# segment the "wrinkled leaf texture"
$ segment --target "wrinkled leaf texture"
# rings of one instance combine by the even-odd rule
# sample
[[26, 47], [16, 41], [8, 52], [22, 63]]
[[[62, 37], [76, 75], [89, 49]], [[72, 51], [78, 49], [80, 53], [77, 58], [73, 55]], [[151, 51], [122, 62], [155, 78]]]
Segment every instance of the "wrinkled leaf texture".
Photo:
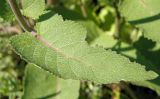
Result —
[[64, 21], [62, 17], [56, 14], [52, 17], [48, 18], [48, 19], [37, 23], [37, 33], [39, 33], [41, 37], [36, 38], [30, 33], [26, 33], [15, 36], [11, 38], [11, 44], [16, 51], [26, 60], [29, 62], [33, 63], [50, 72], [60, 77], [67, 79], [72, 79], [87, 80], [92, 81], [97, 83], [101, 83], [105, 84], [110, 83], [114, 83], [118, 82], [122, 80], [127, 81], [141, 81], [155, 78], [157, 75], [155, 72], [151, 71], [146, 71], [144, 66], [134, 62], [130, 62], [129, 59], [126, 58], [110, 50], [107, 50], [107, 51], [102, 48], [95, 47], [95, 48], [89, 46], [85, 40], [86, 36], [86, 29], [83, 27], [78, 23], [71, 21], [68, 20]]

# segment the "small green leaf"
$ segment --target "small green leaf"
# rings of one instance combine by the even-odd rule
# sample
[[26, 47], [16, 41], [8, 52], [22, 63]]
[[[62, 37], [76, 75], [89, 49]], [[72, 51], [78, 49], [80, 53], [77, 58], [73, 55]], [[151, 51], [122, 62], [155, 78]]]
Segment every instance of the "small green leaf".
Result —
[[22, 11], [25, 16], [30, 17], [34, 19], [38, 19], [40, 15], [42, 15], [44, 11], [45, 7], [45, 0], [23, 0], [23, 10]]
[[125, 16], [128, 21], [133, 24], [137, 26], [138, 27], [142, 28], [144, 31], [144, 36], [148, 38], [154, 40], [152, 41], [156, 41], [160, 43], [160, 38], [159, 40], [160, 34], [160, 27], [159, 29], [160, 23], [160, 7], [159, 3], [160, 5], [160, 0], [123, 0], [122, 4], [120, 6], [120, 11], [123, 16]]
[[151, 71], [146, 71], [144, 66], [134, 62], [130, 62], [129, 59], [126, 58], [112, 51], [108, 50], [107, 51], [102, 48], [94, 47], [96, 48], [91, 47], [86, 43], [85, 39], [86, 33], [86, 29], [84, 28], [79, 24], [75, 22], [71, 21], [63, 21], [62, 17], [58, 15], [54, 15], [53, 17], [49, 18], [50, 19], [38, 23], [37, 26], [37, 30], [40, 35], [36, 38], [32, 35], [30, 33], [26, 33], [12, 37], [11, 42], [11, 44], [16, 51], [25, 59], [29, 62], [34, 63], [44, 69], [60, 77], [65, 78], [71, 79], [88, 80], [93, 81], [97, 83], [103, 83], [105, 84], [110, 83], [114, 83], [122, 80], [127, 81], [141, 81], [155, 78], [157, 75], [155, 72]]
[[79, 81], [69, 80], [65, 80], [58, 78], [51, 74], [38, 67], [33, 64], [28, 64], [26, 68], [24, 84], [24, 92], [23, 99], [67, 99], [77, 99], [79, 95], [79, 91], [80, 83]]
[[80, 14], [73, 10], [71, 10], [67, 8], [62, 6], [57, 6], [59, 7], [53, 7], [55, 8], [51, 9], [51, 12], [55, 12], [63, 16], [64, 19], [75, 20], [80, 20], [84, 19], [83, 16], [80, 15]]
[[103, 32], [93, 21], [89, 20], [84, 20], [86, 21], [80, 21], [81, 24], [85, 27], [86, 27], [87, 33], [87, 38], [86, 39], [88, 43], [92, 42], [95, 38], [99, 37]]

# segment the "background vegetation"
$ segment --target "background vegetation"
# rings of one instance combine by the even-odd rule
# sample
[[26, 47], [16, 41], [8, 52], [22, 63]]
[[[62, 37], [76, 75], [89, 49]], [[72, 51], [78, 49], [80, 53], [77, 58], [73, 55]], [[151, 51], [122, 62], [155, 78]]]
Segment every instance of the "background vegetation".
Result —
[[[157, 73], [159, 73], [159, 69], [160, 63], [159, 59], [160, 57], [160, 53], [159, 36], [155, 34], [145, 34], [143, 28], [149, 27], [143, 24], [139, 25], [136, 21], [132, 22], [132, 16], [126, 14], [125, 9], [129, 8], [127, 7], [121, 8], [121, 5], [126, 0], [45, 0], [45, 6], [46, 12], [48, 11], [54, 12], [48, 15], [49, 17], [56, 13], [62, 15], [65, 20], [73, 20], [80, 23], [87, 29], [87, 36], [86, 40], [90, 46], [96, 46], [115, 51], [120, 54], [130, 59], [130, 61], [135, 61], [140, 64], [145, 65], [147, 70], [151, 69]], [[10, 7], [6, 0], [0, 0], [0, 99], [21, 99], [24, 92], [24, 83], [33, 79], [27, 78], [32, 70], [26, 69], [27, 62], [20, 58], [13, 50], [13, 49], [9, 43], [9, 39], [11, 36], [23, 33], [24, 31], [18, 23], [13, 14]], [[80, 88], [79, 92], [78, 99], [159, 99], [160, 89], [160, 81], [159, 77], [151, 81], [133, 82], [121, 82], [117, 83], [109, 84], [98, 85], [92, 82], [86, 81], [80, 81]], [[30, 27], [34, 27], [37, 20], [37, 16], [40, 12], [33, 12], [35, 11], [28, 12], [27, 8], [27, 3], [23, 3], [23, 0], [16, 0], [18, 7], [25, 10], [21, 10], [27, 21], [30, 25]], [[152, 29], [156, 28], [154, 32], [160, 27], [152, 27], [152, 25], [157, 24], [158, 26], [160, 16], [158, 15], [149, 20], [150, 24], [153, 20], [157, 22], [150, 25]], [[137, 10], [135, 7], [135, 11], [131, 11], [129, 12], [135, 14]], [[136, 0], [133, 0], [132, 4], [136, 4]], [[155, 4], [147, 4], [150, 6], [156, 6]], [[157, 12], [160, 13], [160, 9], [157, 8]], [[47, 99], [50, 97], [45, 97], [42, 99]], [[30, 10], [34, 10], [34, 7], [30, 9]], [[26, 17], [29, 13], [30, 17]], [[39, 1], [33, 0], [37, 3]], [[140, 14], [136, 17], [141, 16]], [[147, 2], [151, 0], [146, 0]], [[123, 10], [118, 9], [120, 8]]]

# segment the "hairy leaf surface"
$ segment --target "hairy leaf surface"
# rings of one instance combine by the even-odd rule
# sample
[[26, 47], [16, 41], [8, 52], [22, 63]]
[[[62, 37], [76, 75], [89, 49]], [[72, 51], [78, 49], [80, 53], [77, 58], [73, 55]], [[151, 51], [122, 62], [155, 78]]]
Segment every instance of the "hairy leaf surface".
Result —
[[[143, 49], [144, 50], [140, 51], [132, 46], [127, 44], [123, 42], [121, 42], [120, 46], [117, 44], [118, 47], [115, 46], [117, 42], [114, 38], [108, 35], [100, 35], [98, 38], [91, 43], [91, 46], [102, 46], [107, 49], [111, 48], [117, 51], [121, 54], [125, 56], [130, 58], [130, 60], [135, 60], [142, 64], [144, 64], [148, 67], [146, 68], [151, 68], [153, 69], [151, 70], [157, 70], [158, 72], [158, 68], [156, 68], [155, 67], [160, 65], [156, 65], [154, 66], [151, 62], [154, 62], [152, 61], [157, 59], [155, 59], [154, 59], [154, 55], [150, 54], [152, 53], [147, 52], [145, 55], [150, 57], [150, 58], [154, 60], [151, 61], [151, 60], [146, 58], [145, 56], [141, 55], [141, 52], [145, 52], [145, 50], [149, 51], [148, 50], [145, 46], [151, 46], [154, 44], [152, 43], [143, 43], [147, 41], [144, 41], [137, 45], [138, 46], [142, 47]], [[153, 80], [148, 81], [144, 81], [130, 82], [131, 83], [138, 86], [141, 86], [149, 88], [155, 91], [160, 95], [160, 77], [157, 78]], [[156, 53], [155, 55], [156, 55], [155, 57], [157, 58], [158, 55], [160, 55]], [[157, 61], [159, 61], [158, 58]], [[156, 63], [155, 60], [154, 63]], [[160, 74], [159, 72], [156, 73], [159, 73]], [[151, 51], [151, 48], [150, 49]], [[154, 69], [153, 68], [155, 68], [155, 69]]]
[[24, 15], [30, 17], [34, 19], [38, 19], [40, 15], [42, 15], [44, 11], [45, 7], [45, 0], [23, 0], [23, 10], [22, 11]]
[[133, 24], [137, 26], [138, 27], [142, 28], [144, 31], [144, 36], [155, 41], [160, 42], [160, 38], [159, 40], [160, 34], [160, 27], [159, 29], [160, 23], [160, 7], [159, 3], [160, 5], [160, 0], [124, 0], [120, 6], [120, 11], [123, 16], [125, 16], [128, 21]]
[[61, 16], [57, 15], [52, 16], [54, 17], [49, 18], [49, 19], [38, 23], [37, 26], [37, 30], [40, 35], [41, 36], [35, 37], [29, 33], [27, 33], [12, 37], [11, 42], [11, 44], [16, 51], [25, 59], [29, 62], [33, 63], [50, 72], [60, 77], [65, 78], [85, 80], [88, 80], [93, 81], [97, 83], [110, 83], [117, 82], [121, 80], [128, 81], [141, 81], [154, 78], [158, 75], [157, 74], [151, 71], [146, 71], [144, 66], [138, 64], [134, 62], [131, 62], [126, 58], [110, 50], [107, 50], [107, 51], [102, 48], [95, 47], [95, 48], [89, 46], [85, 41], [86, 31], [81, 25], [75, 22], [71, 21], [64, 21]]
[[66, 96], [69, 99], [77, 99], [79, 95], [79, 91], [80, 83], [79, 81], [71, 80], [65, 80], [58, 78], [51, 74], [38, 67], [33, 64], [28, 64], [26, 68], [25, 77], [24, 92], [23, 99], [66, 99]]

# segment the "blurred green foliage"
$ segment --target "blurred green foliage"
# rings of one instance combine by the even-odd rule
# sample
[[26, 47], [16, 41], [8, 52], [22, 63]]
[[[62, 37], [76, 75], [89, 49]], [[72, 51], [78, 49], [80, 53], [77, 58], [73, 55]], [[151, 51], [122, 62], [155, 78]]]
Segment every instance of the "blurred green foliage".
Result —
[[[155, 71], [160, 74], [159, 70], [160, 60], [159, 62], [160, 54], [160, 45], [154, 42], [143, 37], [142, 31], [130, 24], [122, 17], [118, 20], [119, 22], [116, 21], [117, 15], [115, 4], [118, 4], [124, 0], [56, 0], [57, 2], [51, 6], [46, 7], [48, 11], [52, 11], [52, 12], [61, 14], [65, 19], [75, 20], [79, 22], [86, 27], [88, 35], [86, 39], [88, 43], [92, 46], [97, 46], [113, 50], [127, 57], [132, 61], [135, 61], [146, 66], [147, 69], [151, 69]], [[13, 51], [9, 44], [9, 39], [11, 35], [1, 30], [0, 27], [0, 99], [6, 98], [14, 99], [21, 98], [23, 93], [23, 89], [24, 69], [26, 64], [25, 61], [21, 60], [19, 56]], [[120, 90], [113, 91], [117, 89], [111, 85], [96, 85], [90, 82], [81, 81], [81, 85], [79, 99], [111, 99], [115, 94], [118, 97], [113, 99], [134, 99], [135, 97], [138, 99], [158, 99], [158, 94], [160, 94], [160, 81], [158, 77], [157, 79], [150, 81], [143, 82], [121, 83], [116, 85]], [[4, 23], [10, 24], [11, 26], [17, 24], [17, 23], [14, 19], [12, 12], [5, 0], [0, 0], [0, 25], [4, 25]], [[117, 32], [119, 33], [118, 38], [115, 36]], [[144, 96], [138, 95], [142, 93]], [[48, 15], [49, 18], [53, 15]], [[149, 87], [151, 89], [145, 89]], [[35, 21], [40, 21], [39, 19]], [[153, 92], [156, 91], [157, 93]]]
[[[21, 65], [17, 62], [21, 62], [20, 58], [15, 54], [11, 48], [11, 46], [9, 44], [9, 38], [10, 36], [6, 33], [1, 33], [0, 31], [0, 98], [7, 96], [8, 96], [12, 99], [16, 97], [20, 97], [22, 93], [20, 90], [22, 90], [22, 82], [20, 78], [18, 77], [21, 77], [23, 73], [23, 65], [25, 64], [21, 64]], [[19, 67], [20, 66], [22, 67]], [[22, 72], [21, 70], [22, 69]]]

